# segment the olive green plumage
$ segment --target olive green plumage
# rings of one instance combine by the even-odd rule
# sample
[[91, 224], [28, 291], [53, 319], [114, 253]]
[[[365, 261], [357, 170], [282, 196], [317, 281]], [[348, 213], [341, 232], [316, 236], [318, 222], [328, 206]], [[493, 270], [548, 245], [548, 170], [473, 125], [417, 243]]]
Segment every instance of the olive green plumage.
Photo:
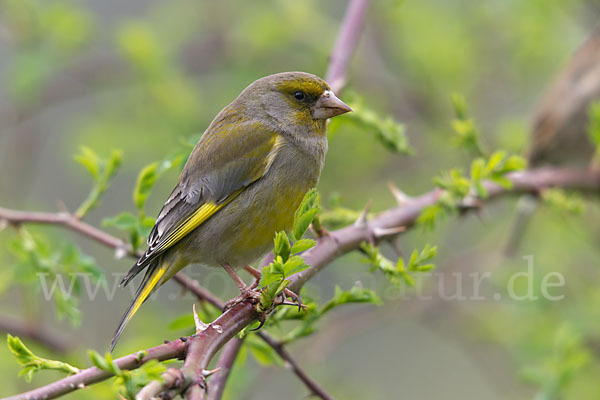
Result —
[[291, 229], [295, 211], [307, 190], [317, 185], [327, 152], [326, 119], [350, 111], [349, 107], [337, 99], [325, 81], [313, 75], [300, 72], [288, 72], [269, 76], [253, 82], [230, 104], [217, 115], [191, 153], [177, 184], [160, 212], [155, 225], [148, 239], [148, 250], [131, 269], [121, 284], [126, 285], [132, 278], [145, 269], [145, 276], [131, 304], [122, 319], [111, 343], [111, 351], [125, 326], [148, 296], [187, 264], [244, 266], [255, 261], [270, 249], [275, 231]]

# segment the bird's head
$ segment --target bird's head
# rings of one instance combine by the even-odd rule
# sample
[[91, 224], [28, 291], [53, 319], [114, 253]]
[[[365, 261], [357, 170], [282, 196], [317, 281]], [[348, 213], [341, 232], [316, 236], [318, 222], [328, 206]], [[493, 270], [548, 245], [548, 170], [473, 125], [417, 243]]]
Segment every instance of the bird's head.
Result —
[[332, 117], [352, 111], [350, 107], [336, 97], [328, 84], [322, 79], [314, 75], [302, 72], [286, 72], [268, 76], [260, 79], [251, 84], [240, 96], [248, 110], [256, 115], [263, 113], [269, 118], [276, 120], [281, 126], [288, 127], [292, 126], [304, 130], [309, 129], [324, 133], [325, 121]]

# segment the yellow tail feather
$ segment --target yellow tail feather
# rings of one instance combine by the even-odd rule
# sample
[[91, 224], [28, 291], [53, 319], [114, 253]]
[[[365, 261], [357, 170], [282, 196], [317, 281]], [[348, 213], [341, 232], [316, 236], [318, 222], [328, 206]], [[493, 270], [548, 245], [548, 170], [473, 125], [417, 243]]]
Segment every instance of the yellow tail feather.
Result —
[[169, 264], [161, 262], [160, 258], [158, 261], [149, 267], [144, 278], [137, 291], [135, 296], [127, 310], [123, 316], [112, 339], [109, 352], [112, 352], [125, 327], [140, 307], [145, 300], [149, 297], [160, 282], [162, 278], [169, 268]]

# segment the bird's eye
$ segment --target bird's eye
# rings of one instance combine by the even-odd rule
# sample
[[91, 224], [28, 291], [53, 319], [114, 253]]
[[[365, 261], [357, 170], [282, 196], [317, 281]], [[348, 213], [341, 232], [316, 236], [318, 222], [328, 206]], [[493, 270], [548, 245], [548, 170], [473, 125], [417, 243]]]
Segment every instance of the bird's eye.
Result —
[[304, 101], [306, 98], [306, 94], [302, 91], [298, 91], [294, 93], [294, 98], [299, 101]]

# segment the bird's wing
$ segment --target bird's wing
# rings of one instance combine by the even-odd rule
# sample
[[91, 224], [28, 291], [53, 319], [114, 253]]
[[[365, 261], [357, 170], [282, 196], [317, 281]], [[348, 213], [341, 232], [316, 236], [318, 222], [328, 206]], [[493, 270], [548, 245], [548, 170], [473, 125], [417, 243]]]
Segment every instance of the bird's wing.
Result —
[[193, 150], [182, 172], [179, 182], [164, 205], [148, 238], [148, 248], [122, 281], [124, 286], [153, 260], [199, 226], [231, 201], [247, 187], [266, 174], [283, 142], [277, 132], [260, 122], [242, 122], [225, 109], [214, 121]]

